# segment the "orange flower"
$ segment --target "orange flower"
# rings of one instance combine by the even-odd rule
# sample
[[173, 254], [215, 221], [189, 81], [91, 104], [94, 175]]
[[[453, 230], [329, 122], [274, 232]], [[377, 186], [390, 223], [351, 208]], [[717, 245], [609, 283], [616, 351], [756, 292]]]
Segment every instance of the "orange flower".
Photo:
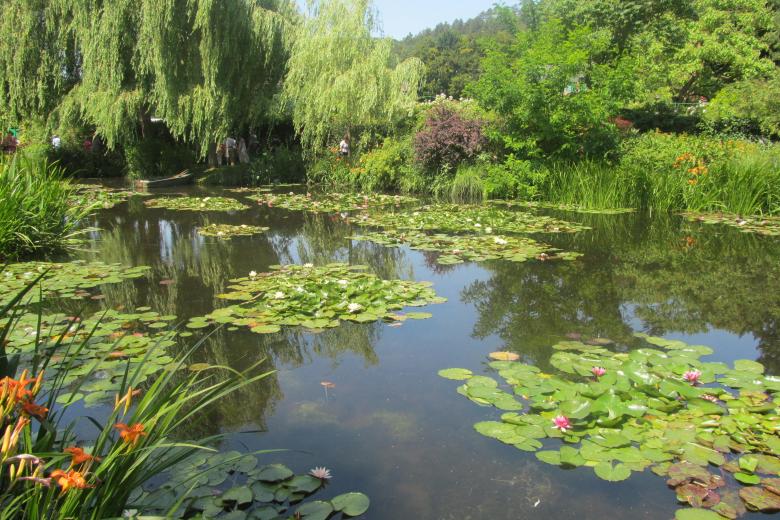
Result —
[[38, 405], [31, 400], [26, 400], [22, 405], [22, 413], [28, 416], [35, 417], [39, 419], [43, 419], [48, 413], [49, 409], [43, 406]]
[[80, 465], [89, 462], [94, 461], [98, 461], [101, 459], [88, 454], [81, 448], [77, 447], [69, 447], [64, 450], [65, 453], [69, 453], [72, 457], [71, 464], [74, 465]]
[[688, 182], [689, 185], [694, 186], [698, 183], [697, 179], [689, 179]]
[[120, 437], [127, 443], [135, 446], [140, 439], [140, 437], [148, 435], [143, 424], [137, 423], [130, 426], [123, 423], [118, 423], [114, 426], [120, 433]]
[[55, 470], [50, 475], [51, 479], [61, 488], [63, 493], [67, 492], [70, 488], [79, 489], [84, 489], [90, 487], [86, 482], [84, 475], [80, 472], [71, 470], [66, 472], [62, 470]]

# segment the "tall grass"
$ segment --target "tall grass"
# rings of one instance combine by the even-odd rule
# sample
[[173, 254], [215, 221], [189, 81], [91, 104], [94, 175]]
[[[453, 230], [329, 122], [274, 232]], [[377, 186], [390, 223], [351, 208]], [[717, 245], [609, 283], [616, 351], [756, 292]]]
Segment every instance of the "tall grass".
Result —
[[63, 178], [62, 171], [58, 166], [48, 163], [44, 157], [26, 157], [16, 154], [4, 158], [0, 157], [0, 260], [11, 260], [30, 255], [52, 252], [61, 248], [76, 235], [79, 220], [88, 214], [91, 209], [70, 204], [69, 199], [73, 190]]
[[477, 166], [461, 166], [458, 170], [451, 184], [449, 192], [452, 202], [480, 202], [484, 200], [485, 196], [485, 188], [484, 181], [480, 172], [481, 168]]
[[630, 185], [626, 184], [615, 168], [607, 164], [588, 160], [578, 163], [564, 163], [553, 165], [549, 170], [543, 191], [543, 196], [546, 201], [553, 202], [557, 204], [577, 206], [588, 209], [598, 209], [626, 207], [627, 202], [631, 200]]

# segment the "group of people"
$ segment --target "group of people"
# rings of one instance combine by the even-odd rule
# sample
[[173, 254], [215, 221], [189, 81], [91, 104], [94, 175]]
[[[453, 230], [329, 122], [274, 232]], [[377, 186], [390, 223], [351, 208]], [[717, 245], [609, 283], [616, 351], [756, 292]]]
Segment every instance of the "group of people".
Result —
[[[245, 164], [249, 163], [250, 159], [246, 140], [241, 136], [238, 141], [234, 138], [229, 136], [223, 142], [219, 144], [217, 152], [217, 162], [220, 167], [223, 163], [227, 165], [234, 165], [238, 163]], [[250, 137], [250, 148], [253, 142], [257, 142], [255, 135], [253, 133]]]

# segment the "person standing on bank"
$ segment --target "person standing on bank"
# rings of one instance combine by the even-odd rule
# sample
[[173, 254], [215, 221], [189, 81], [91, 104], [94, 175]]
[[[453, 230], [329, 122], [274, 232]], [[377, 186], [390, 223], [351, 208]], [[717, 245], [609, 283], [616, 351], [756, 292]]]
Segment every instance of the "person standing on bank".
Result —
[[339, 155], [343, 157], [346, 157], [350, 155], [350, 151], [349, 138], [346, 134], [343, 139], [341, 141], [339, 145]]

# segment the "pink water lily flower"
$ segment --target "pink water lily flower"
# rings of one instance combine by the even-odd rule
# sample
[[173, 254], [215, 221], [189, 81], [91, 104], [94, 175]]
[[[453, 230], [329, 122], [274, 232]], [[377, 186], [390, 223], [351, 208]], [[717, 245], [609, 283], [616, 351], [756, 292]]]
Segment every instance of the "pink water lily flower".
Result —
[[312, 476], [321, 480], [328, 480], [332, 478], [331, 471], [324, 467], [316, 467], [308, 472]]
[[602, 377], [606, 373], [606, 369], [602, 367], [594, 366], [591, 370], [591, 371], [596, 378]]
[[702, 374], [700, 370], [695, 369], [687, 371], [683, 374], [683, 379], [687, 382], [691, 383], [692, 385], [696, 385], [699, 381]]
[[570, 420], [566, 417], [562, 415], [558, 415], [553, 419], [554, 427], [564, 433], [568, 430], [573, 429]]

